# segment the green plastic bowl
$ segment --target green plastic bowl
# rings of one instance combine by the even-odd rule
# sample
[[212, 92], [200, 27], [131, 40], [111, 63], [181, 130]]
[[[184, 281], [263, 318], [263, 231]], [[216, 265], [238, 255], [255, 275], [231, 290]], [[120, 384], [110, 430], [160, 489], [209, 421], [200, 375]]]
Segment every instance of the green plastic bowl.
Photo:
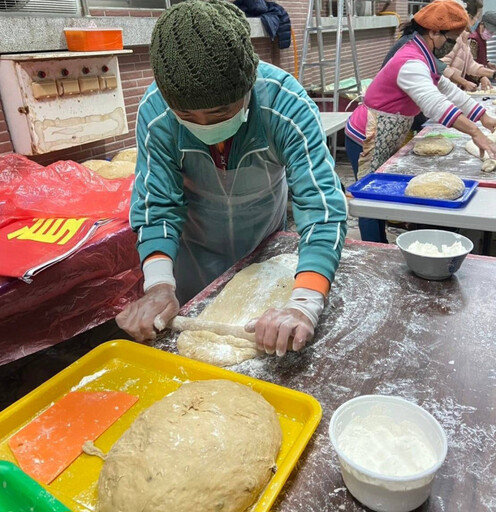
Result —
[[34, 480], [13, 463], [6, 461], [0, 461], [0, 511], [5, 512], [70, 512], [70, 509], [61, 503]]

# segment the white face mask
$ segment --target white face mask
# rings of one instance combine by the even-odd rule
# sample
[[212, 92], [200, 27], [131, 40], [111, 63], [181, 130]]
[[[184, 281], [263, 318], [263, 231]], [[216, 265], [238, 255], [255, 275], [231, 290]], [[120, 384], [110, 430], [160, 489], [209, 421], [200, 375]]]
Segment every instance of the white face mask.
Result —
[[488, 28], [484, 28], [483, 32], [481, 34], [482, 39], [486, 40], [484, 41], [488, 41], [493, 37], [493, 33], [488, 30], [486, 29]]
[[196, 137], [207, 145], [213, 145], [228, 139], [237, 133], [243, 123], [247, 121], [249, 112], [248, 106], [251, 98], [251, 91], [245, 95], [243, 106], [238, 113], [231, 118], [215, 124], [209, 125], [202, 125], [183, 120], [176, 113], [175, 115], [178, 122], [185, 127]]

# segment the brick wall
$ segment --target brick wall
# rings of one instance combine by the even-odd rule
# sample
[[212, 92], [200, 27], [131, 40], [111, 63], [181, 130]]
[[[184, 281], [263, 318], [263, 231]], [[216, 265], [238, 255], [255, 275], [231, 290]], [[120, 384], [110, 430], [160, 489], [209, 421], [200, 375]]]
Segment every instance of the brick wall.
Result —
[[[42, 155], [32, 158], [40, 163], [45, 164], [61, 159], [71, 159], [79, 162], [89, 159], [110, 157], [120, 150], [135, 145], [134, 134], [138, 102], [153, 79], [148, 53], [148, 47], [133, 47], [133, 54], [119, 57], [120, 69], [129, 127], [129, 134]], [[365, 30], [356, 32], [359, 65], [362, 78], [373, 78], [379, 69], [385, 55], [394, 41], [394, 28]], [[253, 40], [256, 51], [262, 59], [279, 66], [291, 73], [295, 73], [293, 44], [288, 50], [278, 50], [277, 41], [273, 43], [267, 38]], [[299, 57], [302, 50], [304, 27], [306, 20], [307, 0], [279, 0], [279, 2], [289, 13], [296, 38]], [[159, 11], [138, 10], [94, 9], [90, 12], [96, 16], [140, 16], [155, 17], [159, 15]], [[351, 61], [343, 62], [351, 58], [347, 33], [343, 39], [343, 50], [341, 72], [341, 79], [353, 76], [353, 66]], [[13, 151], [1, 106], [0, 107], [0, 154]], [[335, 56], [335, 34], [327, 33], [324, 37], [326, 59], [332, 60]], [[406, 20], [406, 0], [396, 0], [388, 10], [396, 10]], [[318, 82], [318, 69], [305, 72], [305, 86]], [[316, 61], [317, 53], [316, 38], [312, 36], [310, 51], [310, 58]], [[331, 68], [327, 73], [328, 84], [333, 81]]]

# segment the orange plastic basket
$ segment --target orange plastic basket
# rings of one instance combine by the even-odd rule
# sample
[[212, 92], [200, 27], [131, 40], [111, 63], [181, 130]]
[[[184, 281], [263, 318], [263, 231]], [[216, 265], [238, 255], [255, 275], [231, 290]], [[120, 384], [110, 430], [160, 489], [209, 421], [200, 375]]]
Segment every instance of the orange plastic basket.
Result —
[[122, 28], [79, 28], [65, 28], [64, 31], [69, 51], [76, 51], [80, 52], [89, 51], [122, 50], [123, 46]]

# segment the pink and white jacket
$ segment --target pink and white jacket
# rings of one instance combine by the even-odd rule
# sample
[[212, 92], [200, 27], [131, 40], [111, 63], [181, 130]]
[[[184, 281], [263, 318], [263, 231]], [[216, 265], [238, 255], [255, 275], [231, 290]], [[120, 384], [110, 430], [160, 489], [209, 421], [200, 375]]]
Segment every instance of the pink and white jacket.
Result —
[[353, 112], [346, 125], [345, 132], [353, 140], [362, 146], [366, 138], [367, 112], [369, 108], [381, 112], [409, 117], [413, 117], [422, 112], [428, 117], [448, 127], [452, 126], [458, 117], [463, 113], [473, 122], [477, 121], [485, 114], [485, 109], [445, 77], [439, 75], [435, 63], [435, 58], [421, 37], [417, 34], [412, 40], [403, 46], [377, 75], [367, 90], [362, 104]]
[[463, 79], [468, 75], [475, 77], [481, 77], [484, 66], [475, 61], [472, 55], [468, 40], [469, 34], [466, 30], [457, 38], [456, 43], [451, 52], [441, 59], [444, 62], [448, 65], [443, 74], [445, 77], [450, 78], [458, 71]]

